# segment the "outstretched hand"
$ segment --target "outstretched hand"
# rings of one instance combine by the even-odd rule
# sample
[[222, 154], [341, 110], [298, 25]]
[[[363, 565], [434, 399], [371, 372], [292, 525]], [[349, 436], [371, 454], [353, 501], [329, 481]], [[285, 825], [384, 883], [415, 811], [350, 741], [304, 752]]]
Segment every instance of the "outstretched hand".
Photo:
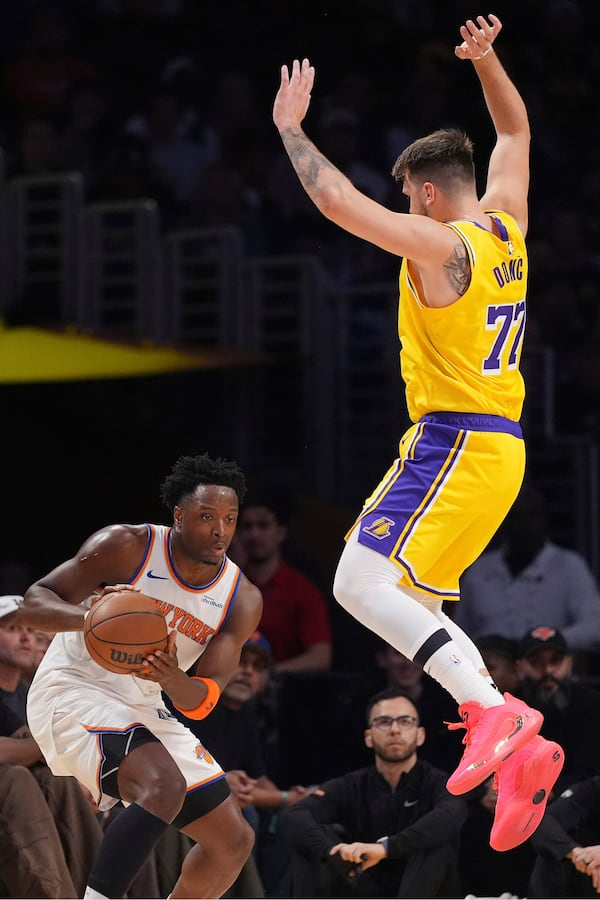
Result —
[[274, 102], [273, 113], [273, 121], [280, 132], [294, 126], [299, 127], [307, 112], [310, 102], [315, 75], [315, 68], [309, 64], [309, 60], [305, 58], [301, 65], [298, 59], [293, 61], [291, 76], [286, 65], [282, 65], [280, 86]]
[[502, 28], [502, 23], [495, 15], [489, 14], [489, 21], [482, 15], [477, 17], [477, 24], [470, 19], [459, 28], [463, 43], [455, 48], [455, 55], [461, 59], [475, 61], [488, 55], [492, 48], [492, 44]]

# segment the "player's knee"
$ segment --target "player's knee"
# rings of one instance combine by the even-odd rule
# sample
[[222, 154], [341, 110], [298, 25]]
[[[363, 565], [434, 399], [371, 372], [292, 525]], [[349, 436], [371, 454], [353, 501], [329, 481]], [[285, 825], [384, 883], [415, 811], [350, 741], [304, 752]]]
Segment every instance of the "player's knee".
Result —
[[233, 833], [228, 836], [229, 841], [224, 849], [227, 858], [236, 871], [240, 870], [248, 858], [253, 849], [255, 841], [255, 834], [254, 830], [244, 818], [240, 817]]
[[136, 784], [134, 802], [164, 821], [171, 822], [179, 812], [185, 800], [187, 787], [185, 779], [179, 770], [169, 771], [169, 777], [165, 778], [160, 772], [145, 773], [143, 778]]
[[350, 611], [364, 598], [364, 592], [358, 589], [359, 581], [356, 577], [356, 573], [344, 564], [343, 557], [339, 563], [334, 577], [333, 588], [333, 593], [336, 600], [341, 606]]
[[239, 873], [252, 852], [255, 841], [255, 833], [252, 827], [243, 818], [233, 840], [231, 845], [227, 850], [227, 856], [230, 862], [232, 869], [236, 875]]

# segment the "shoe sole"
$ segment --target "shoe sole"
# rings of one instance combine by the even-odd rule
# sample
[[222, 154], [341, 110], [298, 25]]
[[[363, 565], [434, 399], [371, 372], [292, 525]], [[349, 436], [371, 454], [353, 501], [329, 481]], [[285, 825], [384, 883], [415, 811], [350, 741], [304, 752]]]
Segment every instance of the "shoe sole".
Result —
[[520, 786], [510, 798], [508, 808], [498, 824], [495, 820], [490, 837], [490, 845], [495, 851], [505, 852], [523, 843], [535, 832], [543, 817], [549, 796], [564, 765], [564, 753], [561, 747], [554, 742], [545, 742], [522, 764], [522, 772], [516, 776], [516, 780], [520, 780]]
[[[504, 762], [516, 751], [520, 749], [537, 735], [543, 722], [543, 715], [536, 710], [532, 710], [526, 719], [521, 715], [517, 715], [517, 726], [514, 731], [498, 742], [489, 758], [478, 763], [472, 763], [456, 777], [456, 772], [449, 778], [446, 787], [450, 794], [461, 795], [472, 790], [483, 782]], [[509, 740], [511, 742], [509, 750], [506, 745]]]

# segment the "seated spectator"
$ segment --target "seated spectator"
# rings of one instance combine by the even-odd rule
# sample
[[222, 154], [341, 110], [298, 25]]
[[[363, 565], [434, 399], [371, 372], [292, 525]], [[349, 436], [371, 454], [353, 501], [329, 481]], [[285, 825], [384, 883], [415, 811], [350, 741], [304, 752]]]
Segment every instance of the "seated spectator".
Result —
[[0, 699], [24, 724], [27, 720], [26, 707], [27, 700], [28, 682], [22, 677], [24, 672], [29, 670], [34, 661], [35, 645], [33, 629], [19, 625], [16, 620], [16, 610], [22, 597], [18, 595], [6, 595], [0, 598]]
[[282, 815], [281, 826], [293, 845], [292, 896], [304, 898], [365, 897], [431, 898], [463, 896], [457, 878], [457, 855], [460, 830], [466, 816], [466, 805], [462, 799], [451, 796], [446, 789], [447, 774], [418, 759], [418, 752], [425, 740], [425, 730], [419, 723], [418, 712], [411, 700], [395, 689], [389, 689], [374, 696], [368, 703], [365, 742], [375, 755], [372, 765], [327, 781]]
[[31, 666], [22, 672], [22, 680], [30, 684], [40, 663], [54, 636], [54, 633], [32, 629], [33, 647], [33, 661]]
[[[69, 846], [76, 841], [76, 831], [70, 836], [71, 828], [82, 828], [83, 863], [86, 867], [85, 873], [79, 869], [80, 864], [75, 857], [75, 880], [78, 885], [85, 874], [84, 886], [87, 882], [87, 874], [100, 841], [101, 834], [113, 815], [117, 815], [124, 807], [119, 806], [105, 814], [101, 814], [88, 791], [72, 779], [56, 778], [49, 770], [34, 740], [30, 738], [35, 767], [31, 770], [49, 798], [47, 802], [56, 815], [60, 833]], [[0, 702], [15, 715], [17, 722], [26, 723], [26, 704], [28, 687], [54, 635], [21, 626], [16, 623], [16, 606], [21, 598], [15, 595], [8, 597], [8, 613], [0, 619]], [[144, 865], [132, 883], [128, 894], [129, 900], [151, 896], [158, 891], [157, 862], [162, 858], [160, 841], [151, 858]], [[17, 758], [22, 766], [30, 765], [30, 756], [22, 751]], [[64, 800], [67, 806], [64, 825], [61, 805]], [[176, 875], [165, 893], [169, 892], [176, 880]], [[81, 810], [83, 822], [76, 823]], [[3, 608], [2, 600], [7, 601], [0, 597], [0, 616]], [[29, 734], [27, 726], [23, 725], [24, 733]], [[93, 819], [99, 824], [97, 829]]]
[[21, 675], [32, 667], [34, 652], [33, 630], [19, 625], [16, 620], [16, 612], [20, 598], [17, 594], [0, 596], [0, 704], [12, 714], [7, 732], [0, 732], [0, 737], [9, 738], [22, 737], [12, 742], [10, 758], [3, 761], [28, 768], [39, 786], [52, 813], [72, 882], [76, 893], [70, 896], [82, 897], [85, 890], [88, 876], [99, 849], [102, 837], [101, 828], [80, 785], [74, 778], [54, 776], [44, 761], [38, 745], [30, 735], [24, 710], [28, 687]]
[[459, 872], [461, 885], [466, 896], [483, 897], [526, 897], [534, 856], [529, 840], [507, 851], [499, 852], [490, 846], [489, 839], [490, 831], [493, 826], [497, 796], [494, 777], [492, 777], [465, 796], [468, 806], [468, 817], [462, 829], [459, 856]]
[[78, 897], [69, 872], [52, 812], [37, 782], [28, 767], [42, 758], [36, 743], [28, 734], [27, 728], [0, 700], [0, 896], [50, 898], [74, 898]]
[[255, 855], [261, 879], [252, 874], [253, 859], [247, 863], [228, 896], [237, 897], [257, 896], [248, 892], [263, 889], [260, 880], [264, 880], [264, 886], [267, 896], [286, 896], [288, 892], [287, 877], [290, 849], [277, 834], [277, 819], [280, 812], [306, 795], [306, 788], [297, 785], [283, 791], [268, 777], [259, 738], [259, 724], [255, 702], [258, 693], [266, 687], [271, 659], [271, 645], [260, 632], [255, 632], [243, 647], [238, 668], [222, 692], [218, 704], [207, 718], [200, 720], [189, 720], [166, 700], [176, 716], [195, 733], [207, 751], [215, 756], [226, 771], [229, 785], [245, 815], [257, 832]]
[[484, 552], [466, 571], [461, 580], [461, 598], [453, 618], [475, 641], [484, 634], [497, 633], [518, 641], [527, 630], [542, 622], [561, 630], [573, 652], [597, 652], [600, 648], [600, 590], [587, 561], [577, 552], [558, 546], [550, 540], [544, 499], [535, 489], [525, 484], [500, 530], [504, 541], [499, 548]]
[[554, 789], [557, 794], [572, 784], [595, 775], [600, 775], [600, 692], [578, 682], [572, 674], [573, 660], [565, 637], [561, 632], [550, 626], [537, 626], [524, 635], [519, 646], [519, 658], [517, 663], [521, 684], [518, 696], [541, 711], [545, 717], [539, 734], [547, 739], [558, 742], [565, 750], [565, 765]]
[[332, 658], [332, 642], [327, 603], [324, 595], [307, 577], [284, 558], [284, 547], [288, 532], [289, 511], [283, 498], [273, 495], [247, 499], [240, 511], [237, 529], [238, 546], [243, 559], [244, 572], [251, 582], [260, 588], [263, 596], [263, 614], [258, 627], [271, 644], [274, 661], [273, 669], [275, 673], [317, 672], [329, 670]]
[[427, 733], [427, 740], [420, 751], [420, 758], [425, 759], [435, 766], [449, 773], [454, 771], [460, 760], [464, 748], [457, 732], [448, 730], [446, 723], [454, 721], [456, 717], [456, 703], [448, 693], [417, 664], [406, 657], [389, 644], [382, 642], [375, 654], [375, 661], [385, 675], [385, 687], [397, 689], [409, 698], [418, 708], [421, 723]]
[[[498, 635], [486, 635], [477, 641], [478, 648], [499, 690], [534, 701], [545, 717], [540, 733], [547, 739], [558, 741], [565, 750], [566, 761], [555, 791], [559, 792], [582, 772], [600, 771], [600, 764], [596, 762], [600, 730], [594, 726], [589, 730], [584, 695], [593, 710], [600, 709], [600, 694], [583, 687], [571, 679], [572, 657], [566, 653], [566, 643], [562, 635], [553, 629], [544, 627], [529, 631], [520, 643]], [[517, 896], [527, 896], [529, 880], [535, 857], [530, 841], [507, 852], [498, 853], [489, 846], [487, 838], [493, 820], [497, 795], [493, 777], [469, 795], [469, 814], [461, 835], [460, 872], [464, 891], [476, 896], [486, 896], [504, 891]], [[580, 690], [584, 693], [576, 699], [576, 712], [568, 711], [573, 690], [577, 696]]]
[[537, 855], [533, 869], [527, 896], [533, 898], [592, 898], [600, 894], [600, 819], [598, 815], [600, 804], [600, 776], [594, 776], [567, 789], [556, 801], [549, 805], [539, 827], [530, 840]]
[[517, 659], [519, 650], [517, 642], [498, 634], [489, 634], [479, 638], [476, 643], [488, 671], [499, 691], [503, 694], [507, 692], [513, 695], [518, 694], [520, 683], [519, 673], [517, 667]]
[[[495, 896], [503, 894], [520, 897], [526, 896], [534, 855], [529, 841], [505, 852], [498, 852], [490, 846], [488, 837], [493, 824], [497, 795], [493, 776], [467, 796], [469, 807], [468, 817], [461, 834], [459, 868], [462, 887], [466, 894], [477, 896]], [[481, 637], [477, 642], [477, 647], [494, 682], [500, 691], [518, 695], [520, 688], [520, 679], [517, 667], [518, 643], [495, 633]]]

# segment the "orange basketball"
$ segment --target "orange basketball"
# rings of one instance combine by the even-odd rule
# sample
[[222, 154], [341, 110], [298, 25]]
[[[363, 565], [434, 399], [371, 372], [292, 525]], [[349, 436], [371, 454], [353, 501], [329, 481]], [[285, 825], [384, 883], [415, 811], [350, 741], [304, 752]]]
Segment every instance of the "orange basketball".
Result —
[[84, 638], [87, 649], [94, 661], [107, 670], [115, 673], [126, 674], [143, 666], [145, 658], [157, 650], [165, 650], [167, 642], [167, 627], [165, 618], [154, 599], [135, 591], [112, 592], [93, 605], [84, 622]]

